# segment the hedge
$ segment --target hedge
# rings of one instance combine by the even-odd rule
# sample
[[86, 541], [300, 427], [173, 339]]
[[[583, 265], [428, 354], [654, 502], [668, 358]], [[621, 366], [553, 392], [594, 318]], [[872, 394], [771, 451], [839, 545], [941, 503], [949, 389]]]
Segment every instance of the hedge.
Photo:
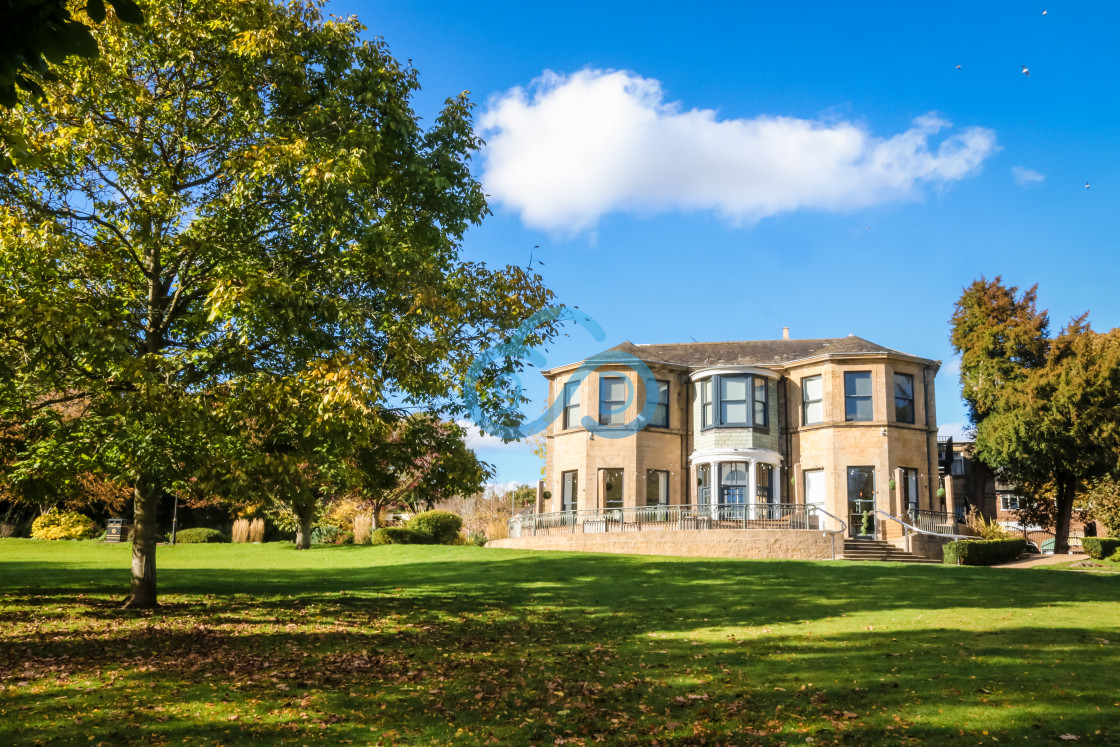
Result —
[[409, 544], [433, 544], [434, 540], [431, 535], [404, 527], [385, 527], [377, 530], [371, 534], [370, 545]]
[[414, 516], [407, 522], [406, 527], [415, 531], [419, 531], [431, 536], [437, 544], [453, 544], [458, 540], [463, 522], [461, 517], [453, 513], [444, 511], [427, 511]]
[[1081, 541], [1081, 545], [1084, 550], [1091, 558], [1098, 559], [1108, 558], [1116, 553], [1120, 550], [1120, 537], [1084, 537]]
[[181, 530], [176, 532], [175, 539], [176, 544], [215, 543], [228, 543], [231, 541], [230, 537], [215, 529], [203, 528], [192, 528]]
[[958, 565], [984, 566], [998, 564], [1014, 559], [1024, 552], [1026, 547], [1026, 540], [1022, 538], [1013, 539], [981, 540], [959, 540], [946, 543], [943, 547], [943, 559], [945, 564]]

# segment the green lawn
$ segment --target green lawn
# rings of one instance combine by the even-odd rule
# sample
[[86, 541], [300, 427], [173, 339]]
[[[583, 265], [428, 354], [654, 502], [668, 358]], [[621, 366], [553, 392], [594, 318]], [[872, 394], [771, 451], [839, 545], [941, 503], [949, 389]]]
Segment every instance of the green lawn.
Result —
[[1025, 570], [832, 562], [746, 561], [524, 552], [468, 547], [319, 547], [300, 553], [288, 545], [199, 545], [160, 548], [158, 561], [163, 610], [153, 615], [119, 610], [128, 579], [128, 546], [0, 539], [0, 744], [258, 743], [401, 744], [983, 744], [987, 743], [1120, 744], [1120, 576], [1041, 569]]

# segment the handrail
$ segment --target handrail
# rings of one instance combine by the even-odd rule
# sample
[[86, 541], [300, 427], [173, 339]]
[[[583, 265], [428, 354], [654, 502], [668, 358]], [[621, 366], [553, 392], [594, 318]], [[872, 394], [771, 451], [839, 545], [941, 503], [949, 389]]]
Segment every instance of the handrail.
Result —
[[830, 540], [832, 553], [832, 559], [836, 560], [836, 551], [835, 540], [837, 535], [845, 535], [848, 527], [847, 522], [839, 517], [832, 514], [817, 506], [814, 506], [815, 511], [828, 516], [839, 522], [841, 528], [838, 530], [825, 530], [824, 535], [830, 536]]
[[906, 530], [925, 535], [954, 539], [974, 539], [975, 535], [967, 535], [940, 533], [925, 529], [912, 524], [907, 523], [893, 515], [880, 509], [876, 508], [876, 513], [881, 514], [887, 518], [903, 526]]

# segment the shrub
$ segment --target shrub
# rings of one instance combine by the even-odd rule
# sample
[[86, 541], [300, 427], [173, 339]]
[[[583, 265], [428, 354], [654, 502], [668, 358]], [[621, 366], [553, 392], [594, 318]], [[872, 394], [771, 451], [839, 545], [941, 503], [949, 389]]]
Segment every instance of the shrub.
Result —
[[222, 543], [231, 542], [230, 537], [219, 531], [214, 529], [204, 528], [191, 528], [182, 530], [176, 532], [175, 541], [178, 544]]
[[1084, 537], [1081, 541], [1081, 546], [1089, 557], [1096, 559], [1103, 559], [1108, 558], [1120, 550], [1120, 537]]
[[432, 537], [437, 544], [454, 544], [459, 536], [463, 522], [461, 516], [445, 511], [429, 511], [413, 516], [406, 524], [407, 528], [424, 533]]
[[485, 534], [478, 532], [472, 531], [467, 534], [467, 543], [475, 545], [480, 547], [485, 546], [488, 540]]
[[32, 525], [31, 537], [35, 539], [52, 540], [74, 540], [95, 538], [104, 531], [96, 522], [80, 513], [71, 511], [60, 511], [52, 509], [45, 514], [35, 519]]
[[994, 519], [990, 520], [986, 520], [976, 509], [971, 509], [966, 517], [966, 524], [976, 535], [985, 540], [1012, 539], [1014, 538], [1010, 531]]
[[993, 565], [1011, 560], [1019, 556], [1026, 549], [1026, 540], [1022, 538], [1012, 539], [978, 540], [960, 540], [946, 543], [943, 548], [943, 559], [945, 564], [978, 566], [985, 565]]
[[426, 533], [403, 527], [386, 527], [379, 529], [372, 533], [370, 540], [370, 545], [409, 544], [433, 544], [433, 538]]

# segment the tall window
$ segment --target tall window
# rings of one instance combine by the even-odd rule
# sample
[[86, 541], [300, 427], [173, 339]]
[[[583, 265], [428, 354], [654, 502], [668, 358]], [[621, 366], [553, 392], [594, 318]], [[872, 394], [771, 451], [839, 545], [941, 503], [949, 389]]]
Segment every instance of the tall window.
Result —
[[895, 421], [902, 423], [915, 423], [914, 389], [914, 380], [912, 375], [907, 374], [895, 373], [894, 378], [895, 406]]
[[580, 382], [569, 382], [564, 384], [563, 393], [564, 401], [563, 420], [563, 428], [566, 429], [576, 427], [579, 423], [579, 390]]
[[757, 427], [768, 427], [768, 383], [766, 379], [762, 377], [753, 377], [754, 404], [753, 417], [753, 425]]
[[772, 499], [772, 474], [773, 470], [772, 465], [760, 462], [756, 464], [757, 470], [757, 487], [756, 500], [761, 503], [769, 503]]
[[604, 376], [599, 379], [600, 392], [599, 425], [621, 425], [625, 423], [625, 409], [627, 390], [627, 380], [620, 376]]
[[660, 380], [655, 381], [657, 392], [657, 403], [650, 425], [656, 427], [669, 428], [669, 382]]
[[822, 377], [818, 375], [800, 379], [803, 403], [802, 408], [802, 425], [817, 424], [823, 422], [823, 390]]
[[769, 386], [767, 377], [742, 374], [729, 375], [717, 375], [699, 382], [701, 406], [701, 425], [705, 428], [715, 426], [750, 427], [769, 427]]
[[872, 391], [872, 379], [871, 372], [845, 372], [844, 376], [845, 388], [845, 421], [869, 421], [873, 419]]
[[647, 470], [646, 489], [646, 506], [664, 506], [668, 505], [669, 493], [669, 472], [664, 470]]
[[603, 503], [604, 508], [610, 509], [623, 508], [623, 469], [611, 468], [609, 469], [600, 469], [601, 480], [604, 498]]
[[900, 494], [907, 510], [919, 510], [918, 499], [918, 470], [913, 468], [901, 468], [902, 483], [900, 486]]
[[823, 469], [803, 470], [804, 494], [804, 501], [807, 507], [809, 523], [809, 528], [816, 529], [824, 527], [827, 519], [823, 514], [818, 514], [812, 507], [824, 511], [826, 501], [826, 491], [825, 474]]
[[749, 425], [749, 411], [748, 407], [749, 389], [751, 380], [750, 376], [722, 376], [718, 378], [718, 389], [720, 400], [720, 425]]
[[566, 471], [561, 473], [561, 511], [573, 511], [577, 510], [578, 498], [578, 471]]
[[711, 466], [706, 464], [698, 466], [697, 471], [697, 480], [698, 484], [697, 497], [697, 502], [699, 506], [706, 506], [711, 504]]
[[747, 502], [746, 498], [748, 483], [748, 463], [724, 462], [719, 465], [721, 495], [719, 500], [723, 503], [735, 503], [739, 504]]

